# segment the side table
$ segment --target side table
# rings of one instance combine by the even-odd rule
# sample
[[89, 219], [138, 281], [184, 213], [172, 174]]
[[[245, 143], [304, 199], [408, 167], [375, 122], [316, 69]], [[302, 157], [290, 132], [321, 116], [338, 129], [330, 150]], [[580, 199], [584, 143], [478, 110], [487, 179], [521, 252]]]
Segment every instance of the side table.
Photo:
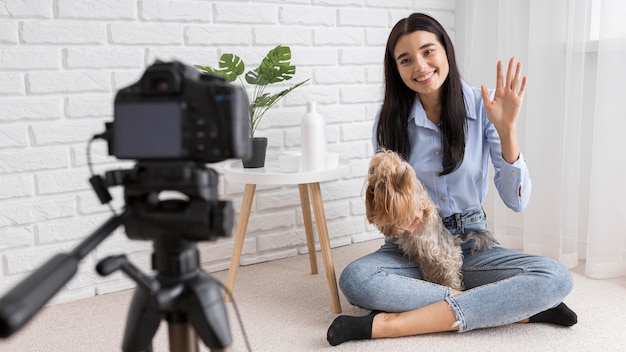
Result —
[[[349, 160], [341, 159], [337, 168], [330, 170], [308, 172], [284, 173], [280, 169], [276, 158], [269, 157], [264, 168], [243, 168], [241, 161], [235, 161], [226, 165], [224, 169], [224, 176], [230, 182], [239, 182], [245, 184], [244, 194], [236, 230], [234, 246], [226, 285], [229, 290], [233, 292], [252, 205], [257, 184], [265, 184], [282, 185], [297, 184], [299, 191], [312, 275], [318, 273], [311, 210], [311, 200], [313, 207], [316, 226], [322, 254], [334, 312], [341, 313], [341, 309], [325, 214], [320, 187], [320, 182], [334, 180], [349, 174], [351, 164]], [[225, 300], [229, 301], [231, 297], [227, 296]]]

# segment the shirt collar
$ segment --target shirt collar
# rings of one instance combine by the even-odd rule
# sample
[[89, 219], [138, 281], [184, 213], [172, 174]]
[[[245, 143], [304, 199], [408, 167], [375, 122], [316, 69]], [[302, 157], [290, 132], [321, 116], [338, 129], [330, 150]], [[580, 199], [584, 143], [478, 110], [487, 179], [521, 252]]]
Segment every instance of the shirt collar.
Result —
[[[413, 120], [416, 126], [430, 129], [435, 130], [439, 127], [427, 118], [426, 114], [418, 95], [416, 93], [416, 96], [414, 104], [408, 120], [409, 122]], [[475, 113], [476, 109], [476, 105], [475, 99], [471, 99], [475, 96], [473, 90], [464, 80], [461, 80], [462, 88], [465, 102], [466, 110], [466, 117], [470, 119], [475, 120], [477, 117]]]

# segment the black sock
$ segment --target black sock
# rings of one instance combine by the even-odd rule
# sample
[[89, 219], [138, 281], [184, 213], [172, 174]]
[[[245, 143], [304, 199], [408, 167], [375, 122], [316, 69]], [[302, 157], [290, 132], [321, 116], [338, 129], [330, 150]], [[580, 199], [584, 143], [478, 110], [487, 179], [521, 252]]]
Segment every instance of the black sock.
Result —
[[372, 331], [372, 327], [374, 316], [382, 312], [379, 311], [372, 311], [369, 315], [360, 317], [348, 316], [343, 315], [336, 318], [328, 329], [327, 336], [327, 340], [332, 346], [336, 346], [346, 341], [371, 339]]
[[563, 303], [560, 303], [558, 306], [539, 313], [529, 318], [529, 323], [543, 322], [556, 324], [566, 326], [571, 326], [577, 323], [577, 315]]

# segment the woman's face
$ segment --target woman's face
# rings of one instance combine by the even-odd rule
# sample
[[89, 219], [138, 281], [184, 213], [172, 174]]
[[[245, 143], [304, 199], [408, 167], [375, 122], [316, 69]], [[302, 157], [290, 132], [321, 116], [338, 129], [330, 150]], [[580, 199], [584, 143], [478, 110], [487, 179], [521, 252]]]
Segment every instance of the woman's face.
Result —
[[441, 88], [449, 73], [449, 66], [445, 49], [437, 39], [436, 35], [427, 31], [419, 30], [402, 36], [397, 42], [394, 51], [394, 58], [401, 78], [406, 85], [408, 87], [419, 94], [421, 98], [430, 96], [439, 100]]

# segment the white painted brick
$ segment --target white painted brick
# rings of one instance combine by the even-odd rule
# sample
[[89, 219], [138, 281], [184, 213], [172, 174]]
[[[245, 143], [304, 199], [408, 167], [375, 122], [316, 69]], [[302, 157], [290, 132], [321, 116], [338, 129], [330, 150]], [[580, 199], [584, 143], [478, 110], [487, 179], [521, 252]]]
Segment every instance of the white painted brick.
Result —
[[[118, 90], [124, 88], [139, 81], [143, 74], [143, 70], [126, 70], [122, 71], [115, 71], [112, 78], [113, 84], [113, 89]], [[154, 60], [149, 60], [150, 63], [154, 62]]]
[[325, 201], [341, 200], [346, 199], [357, 196], [361, 195], [362, 185], [362, 180], [340, 180], [342, 181], [330, 182], [325, 182], [320, 185], [322, 194]]
[[365, 44], [371, 46], [380, 46], [383, 53], [384, 53], [390, 30], [387, 28], [371, 28], [373, 29], [367, 28], [369, 29], [365, 29]]
[[316, 84], [326, 85], [331, 84], [350, 84], [365, 83], [365, 70], [361, 67], [321, 67], [314, 70], [314, 80]]
[[368, 122], [361, 123], [353, 123], [348, 126], [342, 127], [342, 141], [350, 141], [363, 140], [363, 136], [367, 136], [367, 135], [372, 133], [372, 123]]
[[103, 216], [93, 216], [91, 217], [66, 219], [36, 224], [35, 227], [37, 235], [37, 244], [46, 244], [79, 240], [83, 239], [90, 235], [95, 229], [105, 222], [107, 218]]
[[355, 219], [336, 221], [330, 222], [326, 225], [328, 225], [328, 233], [331, 238], [337, 238], [349, 235], [361, 234], [363, 231], [362, 225], [364, 220], [356, 218]]
[[386, 27], [388, 24], [388, 12], [384, 9], [375, 9], [377, 10], [365, 9], [352, 8], [348, 9], [338, 9], [338, 16], [339, 19], [338, 24], [342, 26], [377, 27]]
[[384, 0], [364, 0], [367, 7], [393, 8], [412, 9], [414, 5], [414, 0], [396, 0], [392, 1]]
[[17, 73], [2, 73], [0, 76], [0, 94], [25, 94], [25, 88], [24, 75]]
[[88, 120], [90, 121], [70, 122], [65, 121], [52, 124], [41, 124], [33, 125], [31, 128], [33, 139], [33, 144], [36, 146], [41, 146], [64, 143], [74, 143], [78, 142], [87, 143], [93, 135], [100, 133], [104, 130], [104, 123], [96, 120]]
[[67, 150], [64, 148], [58, 148], [49, 147], [45, 148], [35, 148], [13, 152], [4, 152], [0, 153], [0, 173], [20, 172], [50, 169], [59, 169], [67, 166], [69, 161]]
[[303, 86], [293, 91], [283, 99], [286, 106], [301, 106], [305, 105], [307, 101], [316, 101], [319, 105], [328, 104], [333, 104], [338, 102], [339, 94], [339, 90], [337, 87], [329, 86], [325, 87], [321, 86]]
[[257, 236], [257, 249], [259, 252], [268, 251], [272, 251], [290, 248], [301, 245], [306, 243], [304, 232], [303, 229], [301, 235], [294, 229], [290, 229], [292, 230], [279, 232], [274, 232], [267, 234]]
[[110, 35], [112, 43], [121, 44], [144, 44], [167, 45], [175, 45], [183, 43], [183, 26], [179, 24], [163, 23], [158, 24], [130, 23], [114, 23], [110, 25]]
[[360, 7], [363, 6], [363, 0], [312, 0], [312, 4], [315, 5], [319, 5], [336, 7], [340, 8], [341, 7], [351, 7], [356, 6]]
[[[362, 190], [361, 197], [359, 200], [354, 199], [350, 201], [350, 209], [351, 215], [364, 216], [365, 216], [366, 212], [365, 204], [364, 199], [364, 194]], [[365, 181], [363, 181], [363, 184], [365, 184]]]
[[367, 83], [373, 83], [378, 84], [382, 86], [384, 83], [384, 78], [383, 67], [381, 66], [371, 66], [366, 68]]
[[[455, 0], [417, 0], [417, 5], [421, 8], [425, 9], [438, 10], [445, 10], [454, 11], [455, 7]], [[376, 0], [379, 1], [381, 0]]]
[[[249, 28], [238, 26], [223, 26], [212, 25], [208, 26], [190, 26], [186, 28], [185, 33], [186, 43], [192, 45], [249, 45], [251, 42], [251, 31]], [[218, 51], [216, 47], [214, 51]]]
[[5, 20], [0, 22], [0, 43], [5, 44], [16, 44], [19, 42], [18, 29], [18, 22]]
[[211, 2], [175, 1], [142, 1], [140, 9], [140, 18], [149, 21], [169, 21], [192, 22], [210, 22], [212, 17], [211, 8]]
[[104, 24], [87, 22], [59, 21], [50, 22], [46, 21], [24, 21], [21, 26], [21, 37], [23, 42], [29, 44], [102, 44], [106, 42], [106, 27]]
[[298, 255], [298, 249], [294, 248], [273, 252], [263, 252], [262, 254], [258, 254], [253, 257], [249, 256], [242, 257], [240, 262], [242, 266], [249, 265], [286, 258]]
[[254, 24], [276, 24], [278, 21], [278, 12], [276, 6], [266, 5], [252, 5], [242, 6], [241, 4], [223, 3], [214, 3], [214, 15], [215, 23], [242, 23], [247, 25]]
[[340, 89], [341, 102], [346, 103], [355, 103], [378, 102], [382, 102], [383, 95], [382, 87], [378, 86], [365, 85], [361, 86], [357, 86], [345, 88]]
[[277, 42], [283, 45], [296, 46], [301, 45], [306, 46], [310, 45], [312, 40], [312, 31], [308, 29], [295, 28], [289, 31], [286, 31], [279, 27], [262, 27], [253, 29], [253, 35], [255, 44], [264, 45], [275, 45]]
[[85, 190], [90, 190], [91, 188], [88, 180], [90, 175], [88, 170], [62, 170], [64, 171], [41, 172], [36, 175], [36, 183], [38, 194], [52, 194]]
[[[105, 95], [79, 96], [71, 96], [66, 99], [66, 107], [67, 117], [72, 117], [76, 118], [81, 117], [113, 117], [114, 95], [112, 94]], [[103, 125], [101, 129], [105, 129]]]
[[312, 42], [316, 45], [343, 46], [361, 45], [365, 42], [363, 29], [358, 28], [338, 28], [326, 28], [316, 29], [313, 33], [314, 38]]
[[66, 59], [67, 67], [71, 69], [84, 68], [90, 68], [99, 69], [103, 67], [110, 68], [142, 68], [144, 64], [143, 59], [143, 53], [141, 49], [137, 48], [88, 48], [90, 49], [83, 48], [79, 49], [66, 49]]
[[69, 217], [75, 215], [75, 202], [73, 198], [66, 197], [64, 198], [45, 200], [32, 200], [17, 204], [0, 206], [0, 226], [19, 225], [27, 224], [45, 220]]
[[34, 237], [33, 228], [29, 226], [23, 226], [21, 227], [14, 227], [4, 228], [0, 229], [0, 251], [21, 247], [26, 247], [34, 244]]
[[53, 0], [12, 0], [10, 1], [5, 1], [0, 9], [0, 17], [25, 18], [53, 18]]
[[53, 69], [61, 67], [61, 49], [45, 48], [38, 49], [32, 48], [14, 48], [6, 49], [0, 49], [0, 67], [4, 70], [22, 70], [27, 69], [31, 70], [44, 69]]
[[111, 80], [109, 72], [97, 71], [82, 71], [78, 72], [54, 72], [28, 73], [26, 77], [29, 87], [29, 91], [33, 93], [48, 93], [71, 92], [100, 92], [111, 91]]
[[351, 48], [349, 49], [342, 49], [339, 51], [340, 63], [343, 65], [357, 65], [370, 64], [374, 65], [382, 63], [384, 59], [385, 48]]
[[28, 146], [28, 134], [27, 130], [25, 126], [2, 126], [0, 129], [0, 148], [24, 147]]
[[292, 48], [292, 63], [299, 67], [302, 65], [313, 65], [318, 66], [337, 65], [339, 62], [339, 53], [337, 48], [320, 48], [316, 47], [314, 48]]
[[0, 199], [5, 199], [23, 197], [34, 196], [34, 179], [32, 175], [21, 175], [9, 176], [3, 175], [5, 176], [0, 176]]
[[307, 26], [335, 26], [337, 21], [336, 9], [331, 8], [300, 6], [281, 6], [279, 13], [279, 17], [280, 23], [284, 25]]
[[158, 59], [162, 61], [179, 61], [190, 66], [197, 64], [214, 66], [217, 61], [217, 54], [216, 49], [203, 49], [198, 47], [194, 48], [189, 47], [185, 48], [154, 47], [149, 49], [147, 54], [146, 61], [151, 63]]
[[0, 103], [0, 121], [4, 122], [22, 120], [22, 119], [31, 120], [48, 120], [61, 118], [63, 115], [63, 106], [62, 99], [58, 98], [40, 98], [36, 99], [29, 98], [25, 99], [3, 99]]
[[269, 214], [256, 214], [250, 217], [248, 227], [248, 232], [251, 233], [255, 232], [289, 227], [295, 223], [295, 210], [288, 211], [276, 212]]
[[66, 19], [137, 19], [137, 5], [135, 1], [121, 0], [82, 0], [78, 1], [74, 0], [58, 0], [58, 8], [59, 18]]
[[[211, 242], [204, 242], [198, 243], [198, 247], [201, 259], [201, 263], [208, 263], [231, 258], [234, 245], [232, 239], [218, 239], [217, 241]], [[256, 237], [251, 236], [246, 238], [245, 238], [242, 250], [242, 255], [253, 254], [255, 253], [257, 248], [256, 241]]]
[[281, 193], [271, 194], [265, 194], [257, 199], [257, 211], [262, 211], [275, 209], [279, 209], [287, 207], [291, 209], [300, 210], [300, 200], [298, 188], [294, 185], [290, 185], [281, 190]]

